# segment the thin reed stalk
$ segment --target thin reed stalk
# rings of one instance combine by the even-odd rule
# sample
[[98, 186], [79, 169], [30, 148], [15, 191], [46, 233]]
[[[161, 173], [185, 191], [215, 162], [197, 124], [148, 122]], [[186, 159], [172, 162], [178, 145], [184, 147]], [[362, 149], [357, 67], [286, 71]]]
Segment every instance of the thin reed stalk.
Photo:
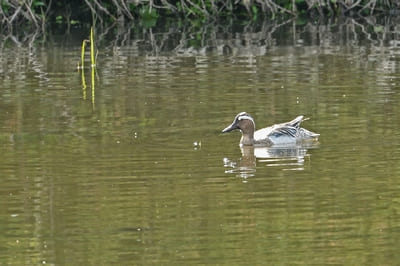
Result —
[[91, 78], [92, 100], [92, 104], [94, 109], [95, 97], [95, 79], [96, 57], [95, 53], [94, 36], [94, 31], [92, 26], [91, 28], [89, 40], [85, 40], [82, 42], [81, 53], [81, 66], [78, 65], [78, 69], [81, 69], [81, 77], [82, 85], [83, 99], [86, 100], [86, 86], [87, 88], [86, 81], [84, 71], [85, 61], [85, 57], [86, 43], [90, 41], [90, 49], [91, 71]]
[[91, 53], [91, 66], [93, 69], [96, 65], [95, 59], [94, 42], [94, 38], [93, 27], [91, 27], [90, 37], [91, 51], [90, 49]]

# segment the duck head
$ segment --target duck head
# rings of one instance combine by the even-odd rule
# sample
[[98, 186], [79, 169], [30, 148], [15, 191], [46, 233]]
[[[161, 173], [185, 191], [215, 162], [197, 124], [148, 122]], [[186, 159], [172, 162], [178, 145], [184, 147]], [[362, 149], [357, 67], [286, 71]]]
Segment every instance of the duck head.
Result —
[[242, 134], [242, 137], [240, 143], [242, 145], [253, 145], [254, 143], [254, 138], [255, 124], [254, 120], [249, 114], [245, 112], [240, 112], [242, 113], [237, 114], [234, 120], [229, 126], [222, 130], [222, 133], [224, 133], [232, 131], [236, 129], [240, 130]]

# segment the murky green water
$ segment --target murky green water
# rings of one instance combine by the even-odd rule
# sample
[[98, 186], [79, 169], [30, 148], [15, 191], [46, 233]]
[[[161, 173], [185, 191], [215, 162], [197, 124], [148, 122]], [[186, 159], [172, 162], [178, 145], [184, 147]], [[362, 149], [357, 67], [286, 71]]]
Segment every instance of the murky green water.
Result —
[[[398, 46], [370, 43], [336, 42], [322, 34], [317, 44], [307, 38], [281, 41], [274, 45], [244, 46], [243, 50], [182, 53], [176, 50], [156, 55], [139, 49], [135, 40], [119, 46], [102, 46], [99, 53], [94, 96], [92, 90], [90, 72], [85, 73], [87, 88], [83, 90], [81, 74], [75, 69], [81, 53], [79, 45], [56, 45], [41, 47], [3, 47], [0, 57], [0, 163], [0, 264], [27, 265], [43, 264], [64, 265], [130, 265], [153, 264], [185, 265], [190, 264], [269, 265], [299, 264], [396, 265], [400, 264], [400, 134], [398, 128], [400, 121], [400, 50]], [[300, 114], [311, 117], [303, 126], [321, 134], [319, 145], [281, 149], [241, 150], [238, 145], [241, 133], [220, 134], [239, 111], [248, 111], [255, 118], [258, 128], [291, 119]], [[247, 39], [245, 33], [235, 40]]]

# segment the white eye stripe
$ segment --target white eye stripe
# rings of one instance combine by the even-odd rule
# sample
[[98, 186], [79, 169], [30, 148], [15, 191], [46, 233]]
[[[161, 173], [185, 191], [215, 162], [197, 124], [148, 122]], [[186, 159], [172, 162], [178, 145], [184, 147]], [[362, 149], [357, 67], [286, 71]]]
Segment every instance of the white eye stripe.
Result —
[[250, 116], [246, 115], [242, 115], [238, 117], [238, 120], [249, 119], [249, 120], [253, 120]]

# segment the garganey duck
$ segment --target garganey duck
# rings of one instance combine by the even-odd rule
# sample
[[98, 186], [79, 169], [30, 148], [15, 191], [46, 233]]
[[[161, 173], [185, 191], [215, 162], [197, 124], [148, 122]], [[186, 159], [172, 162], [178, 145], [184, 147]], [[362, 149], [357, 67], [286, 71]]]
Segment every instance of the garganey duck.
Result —
[[238, 113], [231, 125], [230, 125], [221, 131], [224, 133], [237, 129], [241, 130], [242, 136], [239, 144], [248, 146], [253, 145], [262, 146], [285, 145], [290, 145], [305, 141], [317, 141], [320, 134], [315, 133], [300, 127], [300, 123], [305, 120], [303, 116], [299, 116], [289, 122], [274, 125], [255, 131], [255, 123], [253, 118], [245, 112]]

